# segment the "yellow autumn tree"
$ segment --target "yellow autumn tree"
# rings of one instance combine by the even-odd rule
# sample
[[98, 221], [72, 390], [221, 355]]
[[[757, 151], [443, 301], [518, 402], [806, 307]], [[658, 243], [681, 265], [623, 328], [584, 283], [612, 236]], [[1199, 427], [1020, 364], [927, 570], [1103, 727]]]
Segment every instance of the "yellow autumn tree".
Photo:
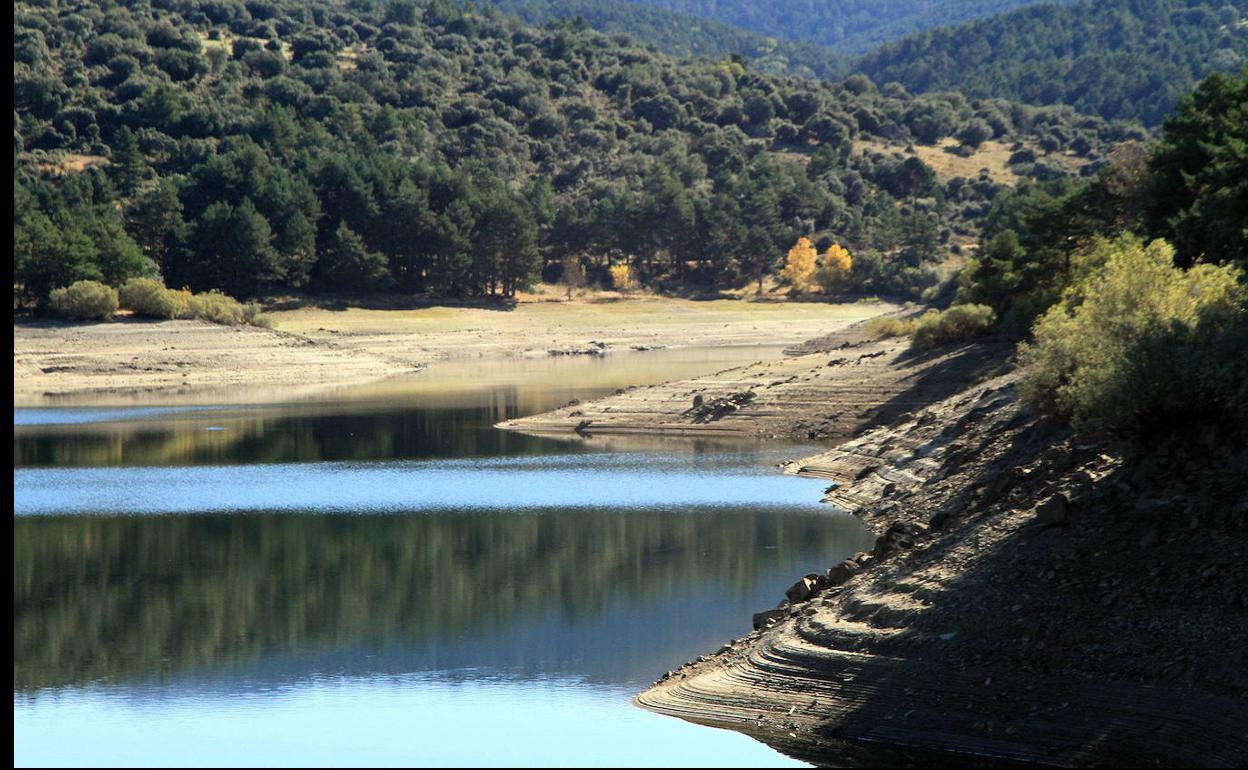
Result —
[[610, 267], [609, 271], [613, 288], [619, 291], [627, 291], [635, 288], [635, 283], [630, 266], [627, 264], [617, 264]]
[[781, 278], [791, 285], [797, 292], [810, 290], [817, 267], [818, 252], [807, 237], [800, 237], [793, 247], [788, 252], [785, 265], [780, 272]]
[[852, 258], [848, 250], [838, 244], [832, 244], [825, 253], [822, 258], [822, 266], [826, 268], [838, 270], [843, 273], [849, 273], [852, 268]]
[[838, 244], [831, 244], [821, 259], [821, 264], [816, 277], [816, 281], [824, 292], [833, 292], [843, 288], [851, 272], [853, 261], [851, 256], [847, 249]]

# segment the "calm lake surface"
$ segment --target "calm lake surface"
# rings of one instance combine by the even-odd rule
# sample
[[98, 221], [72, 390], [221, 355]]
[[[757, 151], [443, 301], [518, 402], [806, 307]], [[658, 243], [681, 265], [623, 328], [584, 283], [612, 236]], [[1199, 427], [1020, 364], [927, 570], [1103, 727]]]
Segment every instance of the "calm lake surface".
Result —
[[771, 348], [657, 351], [588, 358], [448, 362], [408, 379], [344, 391], [321, 401], [258, 407], [160, 404], [14, 410], [14, 756], [16, 765], [508, 765], [769, 766], [798, 764], [743, 736], [648, 714], [629, 700], [665, 671], [749, 631], [751, 612], [774, 605], [794, 578], [870, 545], [862, 526], [817, 504], [823, 483], [780, 476], [774, 466], [811, 448], [790, 445], [646, 439], [567, 441], [501, 432], [492, 424], [627, 387], [710, 372], [779, 354]]

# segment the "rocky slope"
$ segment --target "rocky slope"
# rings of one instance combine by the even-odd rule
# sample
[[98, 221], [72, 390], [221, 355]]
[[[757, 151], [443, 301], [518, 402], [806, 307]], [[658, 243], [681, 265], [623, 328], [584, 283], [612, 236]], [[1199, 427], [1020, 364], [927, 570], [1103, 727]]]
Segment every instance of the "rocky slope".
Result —
[[1243, 766], [1248, 763], [1248, 456], [1243, 439], [1218, 426], [1199, 426], [1133, 450], [1078, 436], [1028, 413], [1015, 398], [1015, 374], [1007, 374], [953, 395], [789, 468], [793, 472], [830, 479], [826, 502], [860, 517], [879, 535], [874, 552], [813, 572], [793, 585], [777, 609], [754, 615], [756, 631], [660, 680], [637, 699], [646, 708], [692, 721], [740, 730], [792, 754], [821, 764], [862, 765], [896, 762], [1060, 765]]

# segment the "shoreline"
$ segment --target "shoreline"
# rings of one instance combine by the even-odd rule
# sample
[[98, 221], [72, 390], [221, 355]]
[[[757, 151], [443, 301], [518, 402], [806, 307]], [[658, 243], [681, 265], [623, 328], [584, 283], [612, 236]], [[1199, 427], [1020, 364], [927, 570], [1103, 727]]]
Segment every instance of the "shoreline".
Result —
[[[860, 519], [878, 536], [874, 549], [834, 565], [817, 565], [753, 617], [755, 630], [663, 677], [634, 700], [641, 708], [705, 725], [740, 731], [793, 756], [819, 764], [878, 766], [882, 762], [1058, 765], [1243, 766], [1248, 763], [1248, 677], [1240, 652], [1248, 647], [1248, 565], [1248, 480], [1233, 469], [1248, 467], [1248, 449], [1224, 426], [1198, 426], [1153, 446], [1127, 447], [1080, 437], [1022, 407], [999, 343], [952, 348], [917, 363], [895, 347], [903, 343], [854, 341], [852, 328], [793, 349], [791, 359], [628, 392], [499, 425], [518, 431], [592, 438], [617, 434], [803, 436], [842, 379], [874, 384], [850, 418], [813, 423], [843, 442], [786, 467], [785, 472], [832, 481], [823, 501]], [[702, 407], [750, 390], [757, 395], [703, 421], [689, 396], [703, 394]], [[881, 352], [857, 369], [827, 361]]]
[[861, 321], [831, 333], [787, 348], [785, 358], [722, 370], [702, 376], [627, 391], [584, 403], [572, 403], [553, 411], [501, 422], [496, 427], [523, 433], [575, 436], [647, 435], [664, 436], [714, 435], [812, 440], [841, 440], [854, 436], [873, 423], [889, 422], [957, 392], [970, 383], [1001, 374], [1007, 369], [1014, 347], [1000, 342], [962, 345], [917, 355], [908, 351], [908, 338], [871, 339]]
[[812, 328], [828, 331], [895, 309], [886, 303], [752, 303], [739, 300], [691, 300], [642, 298], [605, 302], [524, 302], [511, 309], [431, 306], [407, 310], [345, 309], [302, 307], [272, 313], [277, 328], [220, 326], [200, 321], [127, 319], [91, 324], [14, 320], [14, 407], [114, 405], [157, 403], [276, 403], [417, 373], [435, 362], [459, 359], [597, 355], [666, 348], [757, 345], [760, 338], [776, 345], [792, 345], [809, 337]]

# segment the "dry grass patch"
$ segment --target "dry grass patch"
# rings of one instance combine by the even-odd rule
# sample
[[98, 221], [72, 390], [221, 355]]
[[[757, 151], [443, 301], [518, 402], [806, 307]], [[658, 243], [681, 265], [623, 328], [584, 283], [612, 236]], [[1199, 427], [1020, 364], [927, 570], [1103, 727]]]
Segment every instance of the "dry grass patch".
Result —
[[[947, 138], [937, 145], [911, 144], [912, 153], [908, 152], [906, 148], [877, 141], [858, 141], [855, 146], [860, 153], [872, 152], [894, 157], [903, 157], [907, 154], [913, 154], [933, 169], [939, 177], [946, 180], [957, 177], [968, 178], [978, 177], [985, 169], [992, 181], [1012, 186], [1016, 185], [1021, 178], [1012, 168], [1008, 161], [1015, 151], [1013, 145], [995, 141], [987, 141], [973, 154], [966, 156], [957, 151], [959, 144], [954, 138]], [[1057, 162], [1073, 173], [1092, 161], [1070, 153], [1047, 154], [1025, 142], [1024, 148], [1033, 150], [1039, 158]]]
[[[247, 36], [234, 35], [226, 31], [216, 30], [218, 37], [210, 37], [211, 32], [205, 31], [197, 31], [196, 35], [206, 51], [213, 48], [219, 48], [232, 55], [234, 42], [238, 40], [249, 40], [264, 46], [269, 42], [267, 39]], [[293, 60], [293, 51], [291, 45], [286, 40], [280, 40], [280, 53], [288, 61]]]
[[993, 181], [1012, 186], [1017, 184], [1021, 178], [1009, 167], [1008, 159], [1013, 153], [1009, 145], [995, 141], [985, 142], [974, 154], [967, 156], [951, 151], [958, 147], [958, 142], [950, 137], [936, 145], [912, 145], [913, 153], [908, 153], [904, 147], [892, 145], [877, 141], [859, 141], [856, 148], [863, 152], [872, 152], [895, 157], [902, 157], [913, 154], [933, 169], [940, 178], [948, 180], [956, 177], [977, 178], [985, 169]]
[[[79, 173], [92, 166], [104, 166], [109, 164], [110, 160], [106, 156], [75, 153], [53, 153], [46, 159], [36, 163], [37, 168], [43, 173], [61, 176], [67, 173]], [[22, 154], [22, 157], [33, 157], [28, 154]]]

